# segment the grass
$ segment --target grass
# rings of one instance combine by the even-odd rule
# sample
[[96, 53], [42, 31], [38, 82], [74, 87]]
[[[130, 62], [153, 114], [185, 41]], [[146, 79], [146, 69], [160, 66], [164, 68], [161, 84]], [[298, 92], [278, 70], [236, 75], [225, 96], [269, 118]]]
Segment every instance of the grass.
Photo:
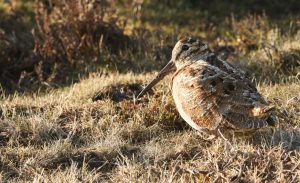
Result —
[[[37, 29], [33, 11], [33, 1], [14, 1], [14, 6], [22, 18], [15, 22], [27, 28], [20, 30], [10, 23], [15, 16], [10, 17], [10, 6], [3, 2], [0, 3], [0, 17], [5, 17], [4, 25], [0, 23], [0, 41], [7, 44], [0, 44], [0, 54], [5, 58], [0, 64], [15, 72], [3, 74], [0, 67], [1, 78], [0, 103], [0, 182], [300, 182], [300, 176], [300, 79], [299, 61], [300, 57], [299, 14], [295, 5], [291, 10], [291, 4], [277, 2], [272, 6], [266, 2], [259, 4], [247, 11], [252, 1], [230, 3], [215, 1], [208, 3], [190, 1], [180, 1], [176, 4], [166, 1], [145, 1], [140, 8], [138, 4], [133, 5], [130, 1], [115, 3], [120, 21], [113, 26], [126, 22], [117, 32], [120, 37], [126, 36], [133, 49], [116, 48], [117, 55], [99, 46], [97, 28], [87, 32], [85, 49], [91, 51], [82, 54], [71, 48], [67, 54], [74, 54], [70, 61], [76, 68], [56, 60], [61, 56], [51, 51], [60, 49], [53, 42], [53, 50], [42, 47], [51, 56], [38, 57], [44, 65], [33, 65], [28, 69], [15, 71], [14, 67], [32, 60], [25, 56], [37, 50], [31, 50], [31, 42], [21, 41], [27, 39], [26, 34], [33, 41], [36, 35], [31, 34], [29, 28]], [[219, 56], [240, 67], [247, 72], [263, 96], [276, 108], [277, 128], [257, 132], [250, 138], [235, 138], [228, 142], [220, 138], [213, 141], [204, 140], [180, 118], [173, 101], [170, 88], [170, 76], [165, 79], [138, 102], [134, 98], [142, 89], [142, 85], [148, 83], [169, 59], [171, 50], [178, 36], [188, 34], [204, 39]], [[62, 26], [77, 25], [72, 28], [76, 33], [76, 27], [82, 25], [80, 21], [66, 21]], [[111, 38], [112, 31], [107, 31], [107, 41]], [[19, 47], [20, 43], [30, 43], [30, 46]], [[51, 41], [45, 33], [43, 42]], [[18, 53], [9, 55], [11, 48], [19, 48], [12, 51]], [[59, 33], [66, 33], [63, 29], [53, 30]], [[16, 32], [10, 36], [10, 27]], [[109, 45], [109, 41], [107, 46], [115, 48], [116, 44]], [[282, 13], [278, 14], [277, 8], [282, 9]], [[39, 10], [45, 16], [47, 11]], [[68, 20], [74, 18], [69, 13]], [[133, 8], [136, 14], [130, 14]], [[59, 18], [54, 12], [53, 18]], [[78, 39], [84, 39], [77, 34]], [[66, 38], [72, 40], [72, 35]], [[7, 43], [3, 38], [9, 38]], [[67, 40], [64, 46], [69, 45]]]
[[151, 93], [140, 101], [135, 103], [132, 94], [136, 94], [141, 88], [134, 88], [135, 84], [145, 83], [155, 76], [153, 74], [120, 74], [116, 73], [106, 76], [95, 73], [73, 85], [62, 89], [53, 90], [45, 94], [3, 96], [1, 103], [1, 131], [0, 136], [2, 149], [0, 163], [2, 180], [19, 181], [39, 181], [52, 182], [58, 180], [65, 182], [69, 180], [76, 182], [86, 181], [129, 182], [133, 180], [140, 181], [160, 182], [181, 181], [243, 181], [299, 180], [299, 152], [300, 148], [299, 123], [299, 92], [300, 88], [299, 81], [287, 84], [260, 85], [259, 89], [266, 98], [276, 105], [279, 124], [274, 132], [269, 131], [258, 133], [255, 138], [245, 140], [237, 139], [230, 143], [220, 139], [213, 142], [208, 142], [201, 139], [196, 132], [180, 120], [171, 97], [168, 78]]

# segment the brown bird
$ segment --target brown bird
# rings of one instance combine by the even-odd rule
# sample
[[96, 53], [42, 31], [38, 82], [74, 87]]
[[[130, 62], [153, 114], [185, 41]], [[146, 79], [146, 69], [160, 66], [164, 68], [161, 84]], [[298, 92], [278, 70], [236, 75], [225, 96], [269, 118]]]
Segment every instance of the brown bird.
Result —
[[246, 77], [244, 72], [238, 69], [232, 65], [220, 59], [213, 53], [209, 50], [207, 45], [196, 39], [190, 38], [185, 38], [178, 41], [174, 47], [172, 53], [172, 57], [170, 61], [158, 74], [154, 80], [150, 82], [138, 96], [137, 99], [144, 94], [167, 75], [173, 71], [175, 72], [172, 78], [172, 93], [177, 109], [184, 120], [195, 129], [206, 134], [221, 135], [229, 131], [235, 134], [254, 132], [255, 130], [275, 125], [275, 120], [273, 112], [274, 107], [268, 105], [252, 83], [249, 78]]

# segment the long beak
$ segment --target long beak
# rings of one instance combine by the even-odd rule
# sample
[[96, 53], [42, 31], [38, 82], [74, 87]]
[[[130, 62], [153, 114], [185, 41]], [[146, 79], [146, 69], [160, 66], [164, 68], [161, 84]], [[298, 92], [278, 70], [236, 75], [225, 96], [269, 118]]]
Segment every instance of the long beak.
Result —
[[142, 96], [149, 90], [165, 77], [167, 75], [171, 72], [174, 71], [174, 70], [176, 67], [173, 61], [171, 61], [173, 60], [169, 61], [167, 65], [161, 70], [155, 78], [138, 94], [137, 99]]

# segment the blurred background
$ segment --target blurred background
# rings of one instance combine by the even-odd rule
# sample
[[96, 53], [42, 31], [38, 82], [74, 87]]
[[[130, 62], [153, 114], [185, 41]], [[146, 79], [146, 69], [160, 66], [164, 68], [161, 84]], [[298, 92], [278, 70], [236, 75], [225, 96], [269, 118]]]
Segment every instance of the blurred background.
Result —
[[75, 82], [93, 72], [100, 72], [104, 74], [110, 74], [110, 72], [132, 72], [137, 73], [154, 71], [162, 67], [169, 60], [173, 44], [182, 36], [192, 36], [197, 37], [209, 44], [210, 48], [222, 58], [237, 65], [247, 71], [249, 75], [259, 82], [277, 83], [284, 82], [300, 78], [299, 70], [300, 60], [300, 1], [296, 0], [246, 0], [242, 1], [236, 0], [211, 1], [181, 0], [173, 1], [167, 0], [63, 0], [0, 0], [0, 80], [2, 91], [9, 93], [17, 91], [24, 92], [29, 92], [65, 86]]

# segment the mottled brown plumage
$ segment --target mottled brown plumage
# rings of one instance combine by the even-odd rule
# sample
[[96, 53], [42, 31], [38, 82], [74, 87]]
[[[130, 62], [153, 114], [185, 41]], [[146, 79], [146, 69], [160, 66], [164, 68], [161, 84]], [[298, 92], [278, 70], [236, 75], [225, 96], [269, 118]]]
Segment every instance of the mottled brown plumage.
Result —
[[207, 45], [195, 39], [189, 38], [185, 38], [177, 42], [172, 52], [172, 59], [162, 71], [158, 75], [139, 95], [140, 96], [162, 79], [162, 78], [173, 70], [176, 70], [172, 79], [172, 93], [177, 109], [184, 120], [196, 130], [216, 134], [221, 131], [246, 132], [253, 131], [270, 125], [274, 125], [274, 117], [272, 113], [272, 109], [259, 93], [255, 87], [242, 71], [220, 59], [208, 49]]

